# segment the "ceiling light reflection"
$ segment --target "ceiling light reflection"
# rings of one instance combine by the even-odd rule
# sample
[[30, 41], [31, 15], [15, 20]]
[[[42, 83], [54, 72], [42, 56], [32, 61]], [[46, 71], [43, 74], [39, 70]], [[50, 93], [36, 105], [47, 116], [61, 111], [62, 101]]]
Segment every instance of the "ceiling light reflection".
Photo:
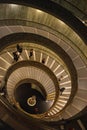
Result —
[[18, 6], [17, 4], [10, 4], [11, 7], [14, 8]]
[[37, 9], [37, 12], [39, 13], [43, 12], [41, 10]]

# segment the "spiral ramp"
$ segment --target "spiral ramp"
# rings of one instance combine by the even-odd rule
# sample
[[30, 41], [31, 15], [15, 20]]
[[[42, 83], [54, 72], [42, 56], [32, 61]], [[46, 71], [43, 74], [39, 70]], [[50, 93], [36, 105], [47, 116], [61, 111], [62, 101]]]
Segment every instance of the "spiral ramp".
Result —
[[[28, 16], [27, 14], [28, 20], [27, 26], [23, 20], [25, 19], [20, 17], [20, 20], [9, 15], [8, 18], [6, 19], [7, 16], [4, 15], [0, 22], [0, 39], [1, 37], [0, 46], [1, 49], [0, 54], [0, 80], [2, 84], [6, 79], [5, 85], [6, 89], [6, 96], [7, 102], [11, 104], [12, 106], [14, 103], [18, 110], [19, 110], [32, 118], [38, 119], [42, 121], [51, 122], [59, 121], [62, 119], [68, 119], [73, 117], [84, 109], [87, 105], [87, 55], [86, 50], [87, 52], [87, 48], [86, 46], [82, 40], [70, 27], [58, 19], [59, 21], [54, 17], [44, 12], [35, 12], [38, 10], [28, 7], [27, 8], [24, 12], [28, 12], [28, 8], [32, 14], [35, 13], [36, 17], [34, 19], [33, 15]], [[25, 79], [34, 79], [34, 80], [39, 82], [43, 87], [47, 95], [46, 100], [46, 102], [51, 102], [51, 103], [48, 108], [49, 108], [45, 113], [41, 114], [32, 115], [23, 111], [19, 106], [17, 106], [14, 95], [15, 88], [20, 81], [24, 80]], [[14, 61], [12, 53], [17, 50], [16, 49], [16, 45], [19, 44], [23, 49], [23, 51], [20, 56], [17, 62], [12, 62]], [[31, 48], [33, 48], [33, 55], [30, 59], [29, 57], [29, 53]], [[33, 39], [34, 37], [32, 35], [36, 35], [39, 37], [37, 38], [42, 38], [42, 40]], [[60, 88], [65, 88], [64, 92], [60, 95]], [[2, 114], [5, 119], [9, 117], [8, 115]], [[10, 7], [11, 11], [15, 13], [16, 10]], [[60, 33], [59, 30], [57, 30], [55, 26], [60, 26]], [[31, 35], [30, 39], [28, 39], [25, 35], [28, 35], [27, 34]], [[44, 19], [44, 22], [43, 19], [39, 13], [43, 13]], [[55, 22], [53, 27], [50, 26], [53, 24], [53, 20], [57, 21]], [[43, 65], [42, 60], [44, 58], [45, 58], [45, 62]], [[6, 8], [11, 5], [3, 5], [3, 7], [6, 6]], [[48, 17], [49, 17], [49, 21], [45, 21]], [[63, 26], [65, 30], [63, 32], [62, 27]], [[25, 38], [21, 37], [24, 36], [20, 34], [24, 34]], [[24, 6], [18, 6], [21, 8]], [[17, 34], [18, 38], [15, 38]], [[49, 41], [49, 44], [45, 43]], [[19, 15], [20, 13], [20, 8], [19, 10]], [[51, 16], [52, 20], [50, 22]], [[46, 41], [41, 41], [46, 39]], [[38, 63], [39, 67], [36, 65]], [[46, 129], [50, 129], [48, 128], [43, 128]], [[26, 38], [29, 40], [26, 40], [25, 37]], [[68, 34], [70, 33], [71, 35]], [[81, 44], [81, 49], [80, 47]], [[84, 48], [84, 53], [83, 51]], [[2, 95], [1, 98], [3, 97]], [[54, 128], [49, 128], [52, 129]]]

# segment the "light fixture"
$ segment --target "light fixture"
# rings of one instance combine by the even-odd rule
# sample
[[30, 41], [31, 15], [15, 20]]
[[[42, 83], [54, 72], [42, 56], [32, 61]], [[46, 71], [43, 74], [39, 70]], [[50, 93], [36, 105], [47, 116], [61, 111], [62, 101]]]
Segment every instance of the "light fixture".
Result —
[[32, 95], [34, 96], [28, 98], [27, 103], [29, 106], [35, 106], [36, 104], [36, 96]]

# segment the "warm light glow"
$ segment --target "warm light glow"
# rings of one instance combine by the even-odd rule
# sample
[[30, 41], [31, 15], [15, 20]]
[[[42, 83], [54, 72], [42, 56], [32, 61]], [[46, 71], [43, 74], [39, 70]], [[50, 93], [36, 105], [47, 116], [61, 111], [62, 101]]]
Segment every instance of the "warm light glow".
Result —
[[52, 112], [49, 113], [52, 115], [54, 115], [54, 113]]
[[57, 100], [64, 103], [66, 103], [68, 101], [61, 100]]
[[28, 52], [29, 51], [25, 50], [26, 55], [28, 60], [29, 60], [29, 57]]
[[13, 60], [13, 56], [9, 53], [11, 52], [7, 52], [7, 53]]
[[64, 85], [70, 83], [71, 83], [71, 81], [67, 81], [67, 82], [60, 83], [60, 85]]
[[66, 70], [63, 70], [56, 75], [57, 77], [65, 71]]
[[5, 76], [1, 75], [0, 75], [1, 78]]
[[11, 65], [11, 64], [7, 62], [8, 61], [3, 58], [1, 56], [0, 59], [4, 61], [6, 63], [10, 65]]
[[57, 18], [58, 23], [62, 26], [65, 26], [66, 24], [62, 21], [58, 19]]
[[58, 112], [60, 111], [56, 108], [53, 109], [57, 112]]
[[60, 66], [59, 64], [54, 70], [53, 72], [55, 72]]
[[69, 99], [69, 97], [63, 96], [61, 94], [60, 98], [63, 99]]
[[33, 97], [28, 98], [27, 102], [29, 106], [35, 106], [36, 104], [36, 96], [31, 96]]
[[65, 75], [62, 79], [62, 80], [68, 77], [68, 75]]
[[85, 21], [82, 21], [83, 24], [85, 24]]
[[71, 89], [71, 85], [70, 87], [66, 87], [66, 89]]
[[49, 68], [51, 69], [55, 62], [55, 60], [53, 60], [53, 61]]
[[58, 113], [54, 110], [51, 111], [55, 114]]
[[11, 7], [14, 8], [18, 6], [17, 4], [10, 4]]
[[6, 69], [2, 67], [0, 67], [0, 69], [1, 69], [5, 71], [6, 71]]
[[58, 105], [62, 106], [62, 107], [66, 104], [64, 103], [59, 103], [58, 101]]
[[55, 108], [59, 109], [60, 110], [63, 108], [57, 105], [59, 104], [56, 104]]
[[37, 12], [41, 13], [42, 11], [38, 9], [37, 8]]
[[63, 94], [70, 94], [72, 92], [65, 92], [64, 90]]

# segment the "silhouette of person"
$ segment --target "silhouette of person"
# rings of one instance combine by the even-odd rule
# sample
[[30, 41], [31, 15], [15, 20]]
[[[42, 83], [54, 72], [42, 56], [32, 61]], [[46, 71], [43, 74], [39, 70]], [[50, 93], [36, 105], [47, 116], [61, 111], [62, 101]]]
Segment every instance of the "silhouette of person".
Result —
[[22, 49], [23, 50], [21, 46], [20, 47], [18, 43], [16, 47], [18, 52], [21, 53], [22, 53]]
[[45, 64], [45, 58], [43, 58], [42, 61], [43, 64]]
[[30, 58], [33, 56], [33, 49], [30, 49], [29, 59]]
[[63, 87], [64, 88], [60, 88], [60, 94], [61, 96], [64, 91], [66, 89]]
[[16, 61], [17, 62], [19, 58], [19, 54], [18, 56], [17, 52], [13, 52], [14, 61]]
[[61, 74], [61, 77], [57, 80], [60, 82], [62, 80], [63, 76]]

